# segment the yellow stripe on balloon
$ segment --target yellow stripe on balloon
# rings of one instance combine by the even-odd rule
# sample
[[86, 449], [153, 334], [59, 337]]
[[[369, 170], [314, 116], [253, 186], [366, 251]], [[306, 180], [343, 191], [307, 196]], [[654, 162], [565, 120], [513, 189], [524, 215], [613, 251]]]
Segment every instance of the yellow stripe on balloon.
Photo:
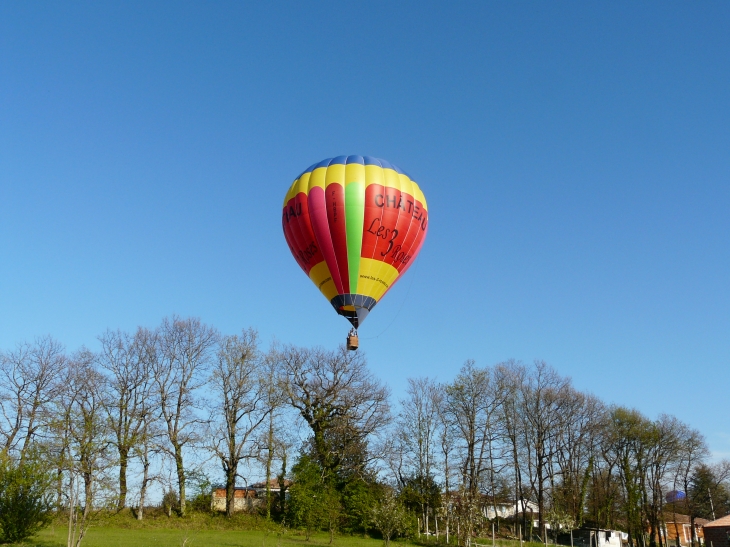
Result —
[[379, 265], [374, 264], [375, 260], [363, 257], [360, 261], [360, 266], [358, 282], [356, 293], [375, 298], [377, 291], [375, 286], [379, 284], [377, 280], [382, 279], [379, 274], [380, 270]]
[[295, 184], [295, 195], [304, 192], [302, 193], [308, 194], [309, 188], [309, 180], [312, 173], [304, 173], [298, 180]]
[[391, 169], [383, 169], [384, 181], [384, 186], [394, 188], [400, 190], [400, 180], [397, 172]]
[[325, 185], [325, 176], [327, 172], [327, 167], [320, 167], [311, 172], [309, 182], [307, 193], [311, 189], [315, 187], [321, 187], [324, 191]]
[[393, 283], [399, 274], [396, 268], [390, 265], [374, 259], [362, 257], [360, 261], [359, 280], [358, 279], [357, 293], [374, 298], [377, 301]]
[[[415, 197], [413, 188], [414, 184], [407, 175], [403, 174], [398, 175], [400, 181], [401, 187], [400, 185], [401, 191], [411, 196], [411, 197]], [[404, 202], [405, 204], [405, 199]]]
[[372, 184], [384, 185], [384, 179], [383, 168], [377, 165], [364, 165], [365, 171], [365, 175], [366, 187]]
[[423, 209], [427, 211], [428, 210], [427, 203], [425, 197], [425, 196], [418, 185], [415, 183], [413, 184], [414, 194], [414, 198], [422, 203], [422, 209]]
[[341, 184], [344, 188], [345, 180], [345, 164], [331, 164], [326, 168], [325, 177], [325, 182], [324, 186], [325, 188], [331, 184], [336, 183]]
[[352, 183], [359, 182], [364, 185], [365, 181], [365, 166], [361, 164], [357, 163], [350, 163], [345, 166], [345, 179], [343, 182], [345, 186], [346, 186]]
[[364, 181], [366, 185], [377, 184], [403, 191], [408, 193], [423, 204], [423, 209], [428, 210], [425, 196], [418, 185], [404, 174], [399, 174], [392, 169], [379, 167], [378, 165], [344, 164], [335, 164], [328, 167], [320, 167], [310, 172], [305, 173], [293, 182], [285, 196], [284, 205], [299, 193], [303, 192], [308, 195], [310, 189], [318, 186], [324, 189], [330, 182], [338, 182], [344, 186], [351, 182]]
[[308, 194], [309, 182], [310, 177], [311, 173], [304, 173], [297, 179], [293, 182], [286, 194], [284, 204], [284, 208], [288, 204], [289, 200], [297, 195], [301, 192]]
[[333, 280], [329, 268], [324, 260], [313, 266], [310, 271], [309, 276], [312, 281], [319, 289], [328, 301], [337, 296], [338, 292]]
[[296, 179], [289, 188], [285, 196], [284, 201], [283, 207], [286, 207], [289, 202], [290, 199], [296, 195], [297, 183], [299, 179]]

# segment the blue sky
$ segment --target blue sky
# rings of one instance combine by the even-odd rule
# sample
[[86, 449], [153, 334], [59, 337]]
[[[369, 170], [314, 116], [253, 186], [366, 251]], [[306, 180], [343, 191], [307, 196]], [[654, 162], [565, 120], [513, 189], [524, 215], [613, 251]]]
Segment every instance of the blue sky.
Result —
[[349, 153], [389, 159], [417, 180], [429, 201], [430, 232], [417, 262], [370, 315], [359, 333], [372, 370], [401, 397], [407, 378], [426, 375], [449, 381], [467, 358], [485, 366], [509, 359], [544, 359], [580, 388], [613, 403], [636, 407], [651, 417], [668, 411], [704, 433], [716, 455], [730, 455], [728, 386], [730, 355], [730, 3], [433, 2], [181, 2], [3, 2], [0, 11], [0, 349], [49, 332], [73, 350], [110, 328], [154, 327], [167, 315], [196, 316], [228, 333], [255, 326], [266, 341], [333, 347], [342, 341], [350, 325], [336, 314], [291, 258], [281, 230], [280, 210], [287, 187], [302, 170], [321, 159]]

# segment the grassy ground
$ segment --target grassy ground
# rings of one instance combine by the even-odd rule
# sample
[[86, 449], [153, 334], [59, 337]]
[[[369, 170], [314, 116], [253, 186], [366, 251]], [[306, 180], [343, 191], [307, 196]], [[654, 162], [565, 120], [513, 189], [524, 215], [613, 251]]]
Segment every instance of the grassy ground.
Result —
[[[169, 518], [160, 513], [150, 514], [142, 521], [137, 521], [128, 514], [122, 513], [96, 519], [94, 526], [90, 528], [81, 547], [329, 547], [329, 534], [317, 532], [308, 542], [303, 532], [288, 530], [283, 532], [279, 526], [259, 517], [241, 514], [229, 520], [222, 515], [195, 513], [182, 519], [175, 517]], [[63, 520], [59, 519], [32, 539], [22, 544], [23, 547], [66, 547], [67, 529]], [[333, 547], [383, 547], [383, 540], [354, 536], [341, 535], [335, 537]], [[438, 543], [434, 538], [421, 537], [421, 541], [405, 541], [391, 542], [392, 547], [446, 547], [442, 535]], [[541, 543], [522, 543], [498, 538], [494, 547], [546, 547]], [[491, 537], [474, 540], [481, 547], [492, 547]], [[450, 544], [455, 547], [453, 536]]]
[[[98, 527], [90, 530], [82, 543], [82, 547], [301, 547], [329, 547], [329, 535], [323, 533], [315, 534], [308, 542], [303, 534], [288, 533], [283, 535], [272, 532], [232, 530], [210, 530], [150, 528], [130, 529], [107, 527]], [[44, 530], [31, 540], [23, 544], [24, 547], [65, 547], [67, 529], [52, 526]], [[336, 536], [333, 547], [382, 547], [382, 540], [348, 536]], [[393, 544], [401, 546], [405, 544]]]
[[[304, 535], [297, 532], [289, 532], [282, 534], [274, 532], [243, 530], [208, 530], [152, 527], [144, 528], [124, 528], [103, 526], [92, 528], [82, 543], [82, 547], [329, 547], [329, 535], [325, 533], [314, 534], [308, 542]], [[65, 547], [67, 529], [57, 526], [51, 526], [38, 534], [35, 538], [23, 544], [23, 547]], [[335, 536], [334, 547], [383, 547], [383, 540], [351, 536]], [[399, 541], [391, 543], [392, 547], [423, 547], [440, 545], [434, 541], [426, 542], [413, 542]], [[497, 540], [496, 547], [519, 547], [519, 542], [504, 540]], [[530, 543], [524, 542], [523, 547], [546, 547], [540, 543]], [[491, 547], [491, 538], [479, 540], [479, 544]]]

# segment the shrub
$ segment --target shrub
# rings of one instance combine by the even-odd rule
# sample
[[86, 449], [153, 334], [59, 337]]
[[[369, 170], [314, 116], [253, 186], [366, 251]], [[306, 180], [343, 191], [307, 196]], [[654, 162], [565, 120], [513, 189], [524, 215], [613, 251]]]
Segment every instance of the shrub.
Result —
[[179, 511], [179, 499], [178, 495], [176, 491], [170, 488], [169, 488], [164, 492], [162, 500], [161, 505], [168, 517], [172, 516], [173, 511]]
[[0, 542], [5, 543], [18, 542], [28, 538], [50, 522], [53, 508], [50, 476], [40, 461], [30, 458], [21, 463], [14, 460], [3, 452], [0, 456]]

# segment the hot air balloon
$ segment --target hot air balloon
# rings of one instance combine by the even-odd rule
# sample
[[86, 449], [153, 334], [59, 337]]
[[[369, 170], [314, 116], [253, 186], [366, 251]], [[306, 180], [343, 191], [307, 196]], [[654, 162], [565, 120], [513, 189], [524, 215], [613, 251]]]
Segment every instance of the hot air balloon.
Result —
[[686, 494], [682, 491], [674, 490], [667, 493], [665, 497], [667, 503], [675, 503], [682, 500], [686, 499]]
[[366, 156], [338, 156], [312, 165], [294, 180], [285, 197], [282, 218], [283, 231], [292, 254], [299, 265], [338, 313], [349, 320], [353, 328], [347, 346], [357, 350], [357, 329], [372, 309], [413, 263], [424, 241], [428, 228], [428, 211], [425, 198], [418, 185], [404, 171], [384, 160]]

